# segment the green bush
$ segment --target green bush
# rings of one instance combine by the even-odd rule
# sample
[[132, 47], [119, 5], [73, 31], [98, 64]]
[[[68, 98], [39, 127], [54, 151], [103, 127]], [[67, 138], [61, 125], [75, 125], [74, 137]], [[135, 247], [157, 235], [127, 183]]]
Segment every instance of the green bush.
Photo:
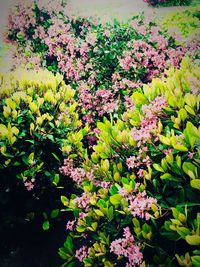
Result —
[[[77, 103], [73, 100], [74, 90], [63, 82], [63, 77], [58, 74], [55, 76], [50, 72], [46, 70], [32, 71], [19, 70], [6, 74], [2, 74], [0, 78], [1, 83], [0, 88], [0, 158], [1, 194], [1, 202], [5, 204], [4, 211], [8, 213], [7, 209], [7, 205], [10, 200], [8, 196], [12, 197], [13, 192], [18, 192], [18, 189], [24, 197], [24, 208], [33, 217], [37, 212], [40, 216], [43, 211], [46, 222], [49, 218], [58, 216], [59, 198], [59, 191], [64, 186], [69, 187], [69, 193], [71, 185], [68, 180], [60, 181], [60, 178], [58, 169], [63, 159], [63, 156], [67, 151], [76, 152], [77, 146], [80, 152], [82, 148], [81, 138], [83, 138], [81, 127], [82, 124], [77, 113]], [[74, 141], [74, 135], [79, 134], [79, 140]], [[25, 198], [29, 198], [28, 204], [25, 200]], [[43, 227], [47, 228], [49, 221]], [[27, 196], [26, 189], [30, 191]], [[49, 203], [47, 199], [51, 199]], [[4, 200], [8, 198], [7, 202]]]
[[180, 70], [170, 69], [167, 73], [167, 78], [153, 80], [151, 84], [143, 86], [143, 91], [133, 93], [132, 99], [135, 105], [131, 110], [124, 113], [122, 120], [106, 120], [97, 124], [100, 134], [91, 154], [80, 159], [79, 177], [73, 175], [79, 171], [73, 165], [73, 161], [68, 158], [60, 171], [67, 173], [82, 190], [82, 194], [73, 194], [69, 200], [65, 195], [60, 198], [67, 210], [74, 213], [74, 220], [67, 222], [68, 235], [64, 246], [60, 249], [59, 254], [65, 261], [64, 266], [78, 265], [85, 266], [174, 266], [178, 264], [182, 266], [199, 266], [199, 255], [198, 246], [200, 242], [199, 226], [200, 222], [199, 204], [200, 176], [200, 143], [199, 108], [200, 101], [199, 68], [191, 63], [189, 59], [185, 58], [182, 63]]
[[142, 1], [146, 2], [151, 5], [156, 6], [186, 6], [191, 4], [192, 2], [192, 0], [144, 0]]

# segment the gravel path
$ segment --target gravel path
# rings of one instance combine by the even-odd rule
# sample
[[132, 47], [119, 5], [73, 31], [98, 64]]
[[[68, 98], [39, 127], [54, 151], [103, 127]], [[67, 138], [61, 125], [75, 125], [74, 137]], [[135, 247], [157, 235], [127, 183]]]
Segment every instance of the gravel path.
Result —
[[142, 0], [80, 0], [68, 0], [70, 8], [70, 13], [86, 16], [90, 16], [95, 15], [106, 21], [110, 20], [113, 18], [117, 18], [123, 20], [129, 18], [133, 15], [139, 12], [143, 12], [148, 15], [152, 16], [155, 15], [161, 17], [165, 14], [171, 11], [176, 11], [185, 9], [182, 7], [169, 7], [155, 8], [151, 7], [146, 3]]

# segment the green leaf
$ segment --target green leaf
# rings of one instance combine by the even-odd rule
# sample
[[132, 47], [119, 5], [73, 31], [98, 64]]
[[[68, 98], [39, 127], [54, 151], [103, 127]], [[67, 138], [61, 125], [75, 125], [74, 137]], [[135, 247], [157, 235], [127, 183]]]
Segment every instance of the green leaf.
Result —
[[181, 238], [185, 239], [186, 236], [190, 234], [190, 230], [188, 228], [184, 227], [177, 227], [177, 232], [181, 237]]
[[61, 202], [62, 202], [64, 206], [68, 206], [69, 202], [68, 198], [64, 196], [61, 196]]
[[185, 238], [187, 243], [190, 245], [197, 245], [195, 246], [200, 245], [200, 236], [198, 235], [187, 235], [189, 236], [185, 236], [187, 237]]
[[114, 205], [116, 206], [117, 205], [121, 203], [122, 196], [120, 194], [116, 194], [112, 196], [110, 196], [110, 202]]
[[114, 183], [109, 191], [111, 195], [115, 195], [118, 191], [118, 189], [116, 185]]
[[188, 151], [188, 148], [186, 146], [174, 144], [173, 147], [174, 149], [184, 152]]
[[104, 217], [104, 216], [103, 212], [98, 209], [94, 209], [94, 212], [99, 216]]
[[98, 224], [97, 222], [93, 222], [91, 225], [94, 231], [96, 231]]
[[184, 162], [182, 166], [183, 171], [188, 175], [192, 178], [193, 177], [193, 175], [192, 176], [192, 177], [190, 176], [192, 175], [190, 174], [194, 174], [195, 177], [197, 173], [197, 167], [193, 164], [190, 162]]
[[108, 219], [110, 222], [113, 218], [113, 206], [112, 206], [110, 207], [109, 208], [107, 214]]
[[194, 265], [194, 267], [199, 267], [200, 265], [200, 256], [196, 255], [191, 257], [192, 261], [192, 262]]
[[71, 236], [68, 235], [65, 242], [64, 243], [64, 248], [67, 249], [68, 252], [72, 254], [73, 252], [73, 247], [74, 249], [73, 242]]
[[[53, 135], [47, 134], [46, 137], [53, 142], [55, 142], [54, 137]], [[53, 154], [53, 153], [52, 152], [52, 154]]]
[[161, 175], [160, 178], [163, 179], [170, 179], [172, 175], [168, 173], [164, 173], [166, 174]]
[[200, 190], [200, 179], [194, 179], [193, 181], [192, 179], [190, 183], [191, 187], [192, 187], [196, 189]]
[[170, 138], [168, 138], [162, 135], [159, 135], [159, 138], [162, 143], [166, 145], [170, 145]]
[[131, 98], [136, 106], [141, 106], [147, 103], [148, 101], [147, 99], [142, 93], [138, 92], [134, 92], [131, 97]]
[[45, 171], [45, 175], [48, 177], [51, 176], [51, 173], [47, 171]]
[[57, 217], [59, 213], [59, 209], [55, 209], [51, 211], [51, 213], [50, 217], [52, 218], [56, 218]]
[[194, 109], [189, 106], [190, 105], [185, 105], [185, 107], [186, 111], [192, 115], [196, 116], [194, 115], [196, 115]]
[[34, 144], [35, 141], [33, 140], [25, 140], [25, 142], [30, 142], [28, 143]]
[[55, 153], [51, 153], [58, 162], [60, 162], [60, 160], [56, 154]]
[[53, 182], [53, 184], [57, 186], [58, 184], [60, 179], [59, 174], [55, 174]]
[[82, 225], [76, 227], [77, 232], [80, 232], [81, 233], [85, 231], [86, 227]]
[[186, 142], [190, 144], [193, 149], [196, 138], [198, 138], [197, 128], [190, 122], [187, 122], [186, 128], [185, 129], [183, 133], [184, 133], [185, 138]]
[[109, 131], [109, 127], [105, 124], [101, 122], [97, 122], [97, 128], [101, 130], [102, 131], [108, 132]]
[[153, 164], [154, 169], [155, 169], [160, 172], [164, 172], [163, 168], [158, 164]]
[[43, 212], [43, 215], [46, 220], [48, 220], [48, 217], [46, 212]]
[[43, 230], [48, 230], [50, 226], [49, 221], [45, 221], [42, 226], [43, 228]]

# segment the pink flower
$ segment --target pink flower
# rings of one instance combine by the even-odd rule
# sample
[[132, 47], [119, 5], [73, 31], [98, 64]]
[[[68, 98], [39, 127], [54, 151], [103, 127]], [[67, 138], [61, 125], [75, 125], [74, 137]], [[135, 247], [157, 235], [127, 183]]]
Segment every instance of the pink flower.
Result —
[[85, 178], [85, 170], [81, 168], [74, 168], [71, 172], [70, 177], [71, 175], [72, 180], [78, 185], [80, 185], [83, 181], [84, 176]]
[[78, 208], [84, 209], [85, 211], [89, 211], [88, 210], [90, 206], [90, 198], [92, 195], [92, 193], [85, 193], [85, 192], [80, 196], [82, 197], [77, 197], [74, 199], [74, 203], [76, 204]]
[[27, 177], [23, 177], [23, 181], [24, 185], [25, 186], [27, 191], [31, 191], [34, 187], [34, 185], [35, 179], [33, 178], [30, 180], [27, 179]]
[[126, 198], [128, 200], [129, 204], [129, 209], [132, 215], [135, 217], [145, 218], [147, 221], [150, 217], [149, 210], [151, 210], [151, 208], [152, 204], [156, 204], [157, 202], [156, 198], [148, 197], [147, 198], [146, 191], [142, 191], [144, 192], [140, 192], [135, 195], [131, 195]]
[[91, 34], [88, 34], [86, 38], [86, 42], [93, 46], [94, 46], [97, 41], [96, 36], [95, 38], [94, 34], [90, 33]]
[[73, 169], [73, 160], [71, 159], [65, 159], [64, 162], [64, 166], [60, 167], [59, 170], [62, 174], [66, 176], [70, 176]]
[[189, 152], [188, 151], [188, 156], [191, 160], [193, 158], [194, 154], [195, 153]]
[[140, 169], [137, 173], [139, 177], [140, 178], [144, 176], [144, 170], [142, 169]]
[[74, 221], [68, 221], [66, 227], [67, 230], [73, 231], [73, 230], [76, 220], [72, 220]]
[[167, 155], [173, 152], [173, 149], [168, 149], [163, 151], [165, 155]]
[[129, 194], [127, 190], [126, 189], [122, 187], [122, 188], [119, 189], [118, 192], [120, 195], [124, 197], [128, 195]]
[[80, 213], [79, 214], [79, 218], [82, 219], [87, 216], [87, 213], [82, 212]]
[[80, 262], [84, 261], [82, 260], [87, 257], [89, 252], [89, 250], [87, 246], [83, 246], [78, 250], [76, 250], [75, 256]]
[[124, 228], [124, 235], [123, 233], [124, 238], [120, 238], [116, 240], [113, 241], [110, 246], [110, 251], [117, 255], [118, 256], [123, 256], [127, 258], [128, 258], [128, 262], [126, 266], [140, 266], [142, 262], [143, 256], [141, 252], [140, 251], [140, 247], [133, 243], [135, 242], [134, 238], [130, 231], [129, 227], [125, 227], [127, 228]]
[[109, 38], [110, 36], [110, 31], [109, 30], [105, 30], [103, 35]]
[[126, 161], [126, 165], [127, 163], [128, 169], [129, 169], [133, 168], [137, 166], [136, 159], [136, 157], [135, 156], [131, 156], [133, 157], [129, 157]]

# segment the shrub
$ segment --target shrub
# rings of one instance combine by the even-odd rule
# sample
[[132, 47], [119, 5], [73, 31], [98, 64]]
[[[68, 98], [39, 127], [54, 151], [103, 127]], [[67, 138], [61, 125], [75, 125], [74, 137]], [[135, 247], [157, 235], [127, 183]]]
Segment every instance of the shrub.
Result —
[[177, 44], [183, 43], [187, 43], [188, 41], [193, 39], [198, 38], [200, 25], [200, 21], [196, 10], [200, 9], [197, 5], [196, 7], [191, 7], [184, 11], [175, 12], [171, 13], [165, 17], [165, 18], [160, 21], [161, 28], [169, 32], [169, 34], [175, 38]]
[[179, 70], [172, 68], [167, 73], [168, 78], [154, 79], [151, 84], [143, 86], [143, 90], [133, 93], [132, 98], [134, 105], [132, 109], [124, 113], [123, 119], [105, 119], [97, 124], [99, 131], [97, 143], [93, 148], [92, 154], [81, 158], [79, 167], [73, 165], [73, 160], [67, 158], [64, 165], [60, 170], [68, 175], [83, 192], [79, 194], [72, 194], [70, 199], [62, 195], [61, 200], [67, 211], [73, 211], [74, 219], [68, 222], [66, 226], [68, 234], [64, 246], [60, 249], [59, 254], [65, 261], [64, 267], [73, 264], [83, 266], [143, 266], [147, 265], [154, 266], [163, 265], [167, 266], [184, 265], [199, 265], [198, 245], [200, 244], [198, 198], [200, 187], [200, 169], [199, 165], [200, 159], [199, 95], [200, 91], [199, 82], [199, 68], [191, 63], [189, 59], [185, 57]]
[[[0, 106], [0, 163], [1, 189], [1, 200], [5, 205], [4, 210], [6, 215], [8, 202], [12, 199], [14, 192], [21, 192], [20, 199], [23, 197], [30, 200], [24, 203], [24, 210], [32, 216], [39, 215], [44, 211], [45, 220], [48, 220], [47, 216], [54, 217], [58, 216], [59, 198], [59, 186], [65, 185], [70, 193], [70, 184], [68, 180], [60, 181], [58, 169], [63, 159], [63, 155], [68, 151], [75, 154], [77, 147], [81, 152], [82, 146], [83, 131], [87, 131], [81, 129], [82, 122], [79, 119], [77, 111], [77, 103], [73, 98], [74, 94], [74, 90], [69, 86], [64, 83], [62, 76], [58, 74], [55, 76], [50, 72], [46, 70], [33, 71], [17, 70], [17, 71], [1, 75], [0, 96], [1, 101]], [[22, 186], [30, 191], [28, 195]], [[22, 216], [29, 216], [25, 214]], [[54, 209], [53, 213], [50, 212]]]
[[146, 2], [151, 5], [156, 6], [181, 6], [190, 5], [192, 1], [193, 0], [144, 0], [142, 1]]
[[173, 38], [167, 37], [153, 21], [148, 22], [143, 15], [135, 16], [126, 23], [121, 23], [116, 21], [112, 24], [103, 25], [92, 20], [80, 18], [72, 18], [60, 12], [51, 12], [40, 6], [37, 1], [33, 6], [29, 5], [24, 12], [23, 9], [17, 8], [10, 18], [8, 34], [8, 40], [17, 46], [17, 53], [14, 61], [17, 66], [18, 61], [24, 61], [31, 68], [45, 67], [55, 73], [60, 72], [64, 75], [66, 83], [70, 83], [76, 91], [76, 96], [81, 109], [82, 119], [91, 124], [95, 124], [95, 120], [103, 116], [107, 116], [111, 113], [116, 113], [123, 112], [124, 108], [124, 103], [130, 104], [130, 96], [134, 90], [141, 86], [142, 83], [150, 82], [152, 78], [162, 75], [165, 69], [172, 65], [178, 67], [183, 56], [189, 51], [193, 50], [194, 46], [190, 44], [184, 47], [175, 45]]

